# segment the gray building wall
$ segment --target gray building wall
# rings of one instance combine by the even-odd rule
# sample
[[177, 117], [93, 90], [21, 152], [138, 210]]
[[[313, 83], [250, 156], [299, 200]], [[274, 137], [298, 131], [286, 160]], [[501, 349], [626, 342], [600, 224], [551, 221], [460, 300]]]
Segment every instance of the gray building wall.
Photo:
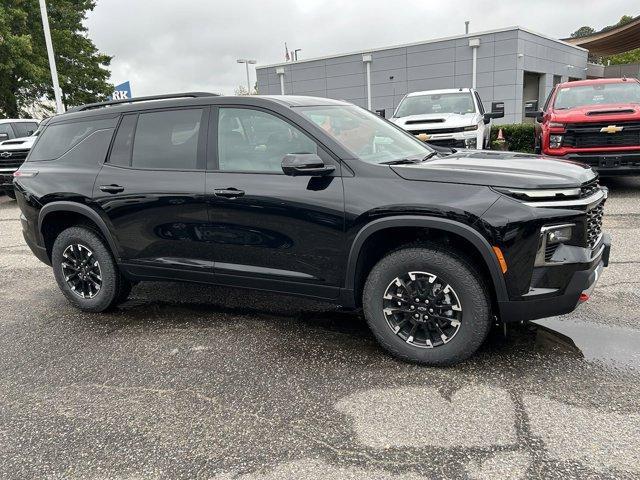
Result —
[[486, 109], [490, 109], [492, 101], [505, 101], [505, 117], [500, 123], [517, 123], [523, 120], [523, 88], [524, 70], [539, 73], [539, 102], [543, 102], [556, 81], [586, 77], [587, 51], [519, 28], [515, 27], [496, 31], [480, 33], [410, 45], [386, 48], [322, 58], [257, 67], [257, 81], [259, 94], [280, 95], [280, 81], [275, 68], [284, 67], [284, 94], [306, 95], [343, 99], [364, 107], [367, 103], [366, 78], [366, 67], [362, 59], [362, 53], [372, 53], [371, 72], [372, 110], [384, 109], [389, 117], [404, 95], [414, 91], [472, 86], [472, 49], [469, 45], [469, 39], [480, 38], [477, 56], [477, 87]]
[[609, 78], [619, 78], [623, 77], [632, 78], [640, 78], [640, 64], [627, 64], [623, 65], [612, 65], [604, 67], [604, 77]]

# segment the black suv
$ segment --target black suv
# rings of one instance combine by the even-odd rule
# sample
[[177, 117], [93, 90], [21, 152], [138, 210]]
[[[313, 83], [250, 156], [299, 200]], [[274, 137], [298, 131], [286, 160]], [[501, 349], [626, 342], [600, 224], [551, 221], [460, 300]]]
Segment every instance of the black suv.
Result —
[[570, 312], [589, 295], [609, 258], [610, 239], [600, 231], [606, 194], [591, 168], [580, 164], [513, 153], [465, 150], [445, 156], [379, 116], [343, 101], [308, 97], [228, 97], [194, 93], [86, 105], [52, 118], [14, 179], [26, 241], [37, 257], [52, 266], [56, 280], [67, 299], [80, 309], [99, 313], [125, 300], [134, 283], [145, 280], [175, 280], [281, 292], [331, 301], [348, 308], [362, 308], [372, 331], [385, 348], [401, 358], [432, 365], [450, 364], [469, 357], [481, 345], [494, 321], [522, 321]]

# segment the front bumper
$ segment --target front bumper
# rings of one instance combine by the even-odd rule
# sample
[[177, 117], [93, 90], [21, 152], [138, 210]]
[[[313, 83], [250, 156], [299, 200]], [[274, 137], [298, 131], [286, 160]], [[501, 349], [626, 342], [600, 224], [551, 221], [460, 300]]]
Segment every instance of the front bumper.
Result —
[[15, 171], [0, 171], [0, 190], [12, 190], [13, 188], [13, 172]]
[[623, 152], [605, 152], [595, 153], [591, 152], [587, 153], [571, 153], [563, 156], [562, 158], [584, 163], [592, 167], [599, 172], [601, 176], [613, 175], [636, 174], [640, 174], [640, 149], [639, 151]]
[[542, 295], [536, 295], [536, 299], [528, 299], [524, 295], [521, 300], [497, 302], [501, 318], [504, 322], [524, 321], [566, 314], [574, 310], [580, 304], [580, 298], [583, 293], [590, 295], [594, 288], [604, 268], [608, 266], [609, 260], [611, 240], [609, 234], [603, 234], [601, 253], [594, 258], [590, 263], [586, 264], [585, 268], [574, 272], [562, 294]]

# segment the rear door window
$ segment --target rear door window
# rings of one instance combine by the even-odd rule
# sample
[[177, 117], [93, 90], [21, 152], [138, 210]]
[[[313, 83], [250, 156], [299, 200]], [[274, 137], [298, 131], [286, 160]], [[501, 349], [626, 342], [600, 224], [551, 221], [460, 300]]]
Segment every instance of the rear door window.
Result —
[[53, 160], [59, 158], [93, 133], [99, 130], [110, 129], [115, 127], [117, 117], [105, 119], [96, 119], [78, 122], [48, 125], [40, 136], [28, 158], [31, 161], [38, 161]]
[[205, 110], [201, 108], [171, 110], [139, 114], [134, 135], [131, 166], [135, 168], [191, 170], [198, 168], [198, 159], [203, 157], [202, 153], [205, 146], [201, 133]]

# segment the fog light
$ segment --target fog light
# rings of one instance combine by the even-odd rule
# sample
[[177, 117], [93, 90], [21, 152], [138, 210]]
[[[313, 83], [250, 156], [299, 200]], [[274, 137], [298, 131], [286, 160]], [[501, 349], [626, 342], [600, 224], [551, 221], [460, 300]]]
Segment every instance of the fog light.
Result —
[[563, 226], [558, 228], [550, 227], [546, 232], [546, 236], [547, 244], [553, 244], [562, 243], [570, 240], [572, 236], [572, 226]]
[[563, 136], [561, 135], [550, 135], [549, 140], [550, 138], [550, 148], [552, 148], [556, 149], [561, 147], [562, 145]]
[[476, 149], [477, 145], [477, 140], [474, 136], [474, 138], [469, 138], [465, 139], [465, 148], [470, 149]]

